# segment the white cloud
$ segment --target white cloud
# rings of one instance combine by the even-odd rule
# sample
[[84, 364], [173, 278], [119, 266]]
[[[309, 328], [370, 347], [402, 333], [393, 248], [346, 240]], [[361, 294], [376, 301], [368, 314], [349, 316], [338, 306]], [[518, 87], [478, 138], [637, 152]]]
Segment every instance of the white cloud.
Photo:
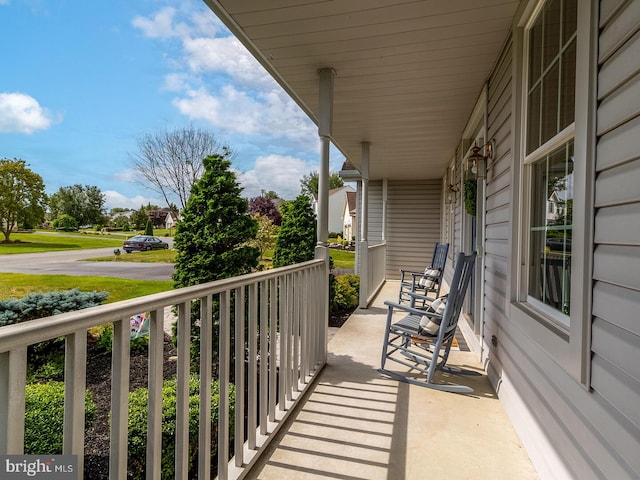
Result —
[[9, 0], [0, 0], [0, 5], [7, 5], [9, 4]]
[[37, 130], [45, 130], [49, 128], [54, 121], [50, 114], [45, 108], [41, 107], [37, 100], [30, 96], [22, 93], [14, 92], [16, 93], [0, 93], [0, 133], [21, 133], [30, 134]]
[[273, 89], [277, 84], [259, 63], [235, 37], [231, 36], [185, 39], [183, 43], [187, 64], [193, 72], [205, 72], [222, 73], [231, 77], [235, 83], [256, 88], [264, 88]]
[[296, 197], [300, 194], [300, 181], [303, 176], [314, 170], [314, 166], [298, 158], [273, 154], [256, 158], [254, 169], [246, 172], [236, 172], [237, 177], [239, 182], [243, 188], [243, 196], [249, 198], [260, 196], [262, 191], [267, 191], [274, 190], [281, 198], [288, 199], [292, 199]]
[[104, 207], [108, 211], [114, 208], [121, 208], [138, 209], [143, 205], [149, 204], [163, 206], [164, 202], [165, 201], [154, 198], [137, 195], [133, 197], [128, 197], [116, 191], [108, 190], [103, 192], [105, 199], [105, 203]]
[[189, 84], [190, 76], [184, 73], [173, 73], [166, 75], [163, 88], [169, 91], [180, 92], [186, 90], [190, 88]]
[[239, 89], [231, 85], [227, 85], [222, 88], [219, 96], [213, 95], [203, 87], [187, 90], [182, 97], [174, 99], [173, 103], [183, 115], [187, 116], [192, 120], [204, 120], [216, 127], [229, 133], [238, 133], [246, 135], [255, 135], [268, 136], [274, 138], [284, 138], [298, 145], [302, 145], [315, 150], [317, 143], [317, 128], [283, 91], [274, 91], [261, 92], [255, 97], [250, 96], [248, 92]]
[[170, 38], [178, 35], [173, 23], [176, 12], [175, 8], [170, 7], [166, 7], [161, 9], [150, 18], [140, 16], [136, 16], [132, 22], [133, 26], [140, 29], [145, 36], [152, 38]]
[[140, 179], [140, 175], [137, 171], [132, 168], [130, 168], [115, 173], [113, 176], [113, 179], [118, 182], [130, 183], [134, 183]]

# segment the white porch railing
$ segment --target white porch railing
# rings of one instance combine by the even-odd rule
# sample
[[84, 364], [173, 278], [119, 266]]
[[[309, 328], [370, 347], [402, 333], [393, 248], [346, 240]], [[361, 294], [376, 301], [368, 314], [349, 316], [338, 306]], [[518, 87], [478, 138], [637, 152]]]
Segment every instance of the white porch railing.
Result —
[[385, 242], [367, 247], [367, 293], [366, 297], [368, 306], [384, 283], [385, 279], [386, 253], [386, 242]]
[[[65, 398], [62, 454], [77, 454], [79, 471], [83, 469], [85, 400], [87, 357], [87, 333], [90, 328], [113, 322], [111, 418], [109, 478], [126, 480], [127, 474], [127, 443], [130, 335], [129, 316], [150, 311], [148, 436], [146, 466], [148, 479], [159, 479], [161, 466], [163, 342], [164, 309], [178, 306], [177, 391], [175, 448], [176, 479], [187, 479], [188, 470], [190, 343], [190, 331], [192, 302], [200, 301], [201, 319], [199, 452], [209, 452], [211, 448], [210, 436], [212, 368], [212, 304], [219, 302], [219, 372], [218, 475], [221, 479], [242, 478], [257, 459], [292, 408], [326, 361], [327, 299], [328, 264], [323, 260], [314, 260], [300, 264], [233, 278], [30, 321], [0, 328], [0, 454], [22, 454], [24, 450], [24, 426], [27, 346], [58, 337], [65, 336]], [[229, 402], [231, 351], [243, 361], [235, 362], [235, 415], [233, 432], [229, 432]], [[198, 479], [210, 479], [210, 455], [199, 454]], [[231, 341], [232, 315], [235, 319], [235, 345]], [[236, 455], [228, 462], [231, 448]]]

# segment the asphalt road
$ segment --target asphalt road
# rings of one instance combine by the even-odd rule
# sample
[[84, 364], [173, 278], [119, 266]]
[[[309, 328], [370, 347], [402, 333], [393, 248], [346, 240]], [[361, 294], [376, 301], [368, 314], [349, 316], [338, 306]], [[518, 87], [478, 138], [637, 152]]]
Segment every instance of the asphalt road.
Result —
[[113, 255], [114, 247], [106, 248], [21, 254], [0, 255], [0, 272], [34, 274], [60, 274], [80, 276], [101, 276], [123, 278], [155, 280], [169, 280], [174, 270], [173, 264], [157, 263], [126, 262], [126, 253], [121, 253], [121, 261], [115, 262], [90, 262], [85, 259]]

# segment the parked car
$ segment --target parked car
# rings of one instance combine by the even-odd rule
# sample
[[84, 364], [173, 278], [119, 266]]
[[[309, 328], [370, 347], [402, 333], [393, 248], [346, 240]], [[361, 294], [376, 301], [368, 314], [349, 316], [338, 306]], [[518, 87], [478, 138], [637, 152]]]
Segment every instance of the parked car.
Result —
[[548, 238], [546, 241], [546, 245], [550, 250], [555, 251], [563, 251], [570, 252], [572, 248], [571, 242], [571, 238]]
[[123, 248], [127, 254], [133, 251], [147, 251], [157, 249], [168, 249], [169, 245], [156, 236], [142, 235], [137, 235], [125, 241], [124, 242]]

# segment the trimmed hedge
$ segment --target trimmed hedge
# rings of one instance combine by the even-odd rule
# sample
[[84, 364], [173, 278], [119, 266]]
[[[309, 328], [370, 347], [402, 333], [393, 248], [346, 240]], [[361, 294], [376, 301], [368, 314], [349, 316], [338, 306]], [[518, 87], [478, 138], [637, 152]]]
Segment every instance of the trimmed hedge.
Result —
[[[129, 402], [128, 479], [143, 480], [146, 474], [146, 458], [148, 415], [148, 391], [145, 387], [129, 393]], [[176, 379], [164, 381], [162, 392], [162, 440], [161, 479], [166, 480], [175, 478], [175, 442], [176, 420]], [[198, 376], [192, 375], [189, 382], [189, 478], [197, 478], [198, 462], [199, 383]], [[218, 448], [217, 437], [219, 390], [218, 382], [212, 382], [211, 414], [211, 451], [212, 465], [217, 465], [216, 461]], [[233, 434], [235, 389], [230, 385], [230, 406], [229, 421], [231, 434]]]
[[[54, 455], [62, 453], [63, 437], [64, 390], [64, 382], [51, 382], [30, 384], [26, 386], [25, 395], [25, 445], [24, 454]], [[85, 418], [88, 423], [96, 413], [96, 407], [88, 390], [85, 394]]]

